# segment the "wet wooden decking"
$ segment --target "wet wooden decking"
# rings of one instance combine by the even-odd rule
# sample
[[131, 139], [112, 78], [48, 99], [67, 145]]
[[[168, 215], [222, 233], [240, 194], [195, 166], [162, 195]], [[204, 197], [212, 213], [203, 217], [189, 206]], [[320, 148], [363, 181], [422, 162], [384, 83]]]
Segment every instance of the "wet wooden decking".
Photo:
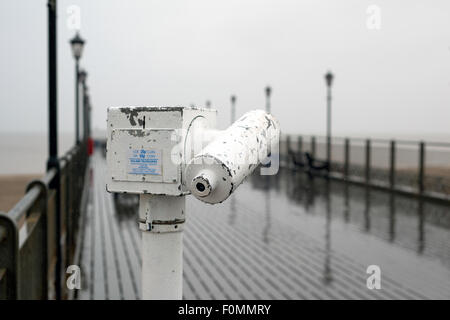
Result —
[[[365, 209], [364, 201], [343, 198], [339, 194], [343, 189], [341, 184], [333, 184], [326, 193], [320, 193], [314, 202], [313, 189], [324, 189], [321, 185], [305, 190], [301, 182], [292, 180], [292, 173], [289, 178], [267, 178], [247, 181], [232, 198], [219, 205], [206, 205], [189, 196], [187, 203], [187, 221], [184, 234], [184, 277], [183, 298], [188, 299], [424, 299], [429, 298], [450, 299], [450, 232], [445, 217], [444, 226], [425, 222], [422, 230], [427, 236], [421, 238], [415, 214], [409, 209], [395, 217], [396, 224], [392, 228], [391, 212], [376, 205], [376, 195], [372, 195], [371, 210]], [[82, 288], [78, 293], [78, 299], [140, 299], [140, 232], [137, 226], [137, 197], [127, 196], [116, 203], [111, 195], [105, 191], [106, 165], [101, 153], [97, 152], [91, 159], [91, 183], [86, 214], [82, 230], [81, 257]], [[382, 290], [369, 290], [366, 285], [367, 275], [366, 270], [369, 265], [377, 265], [381, 267]], [[448, 208], [438, 208], [445, 215]]]

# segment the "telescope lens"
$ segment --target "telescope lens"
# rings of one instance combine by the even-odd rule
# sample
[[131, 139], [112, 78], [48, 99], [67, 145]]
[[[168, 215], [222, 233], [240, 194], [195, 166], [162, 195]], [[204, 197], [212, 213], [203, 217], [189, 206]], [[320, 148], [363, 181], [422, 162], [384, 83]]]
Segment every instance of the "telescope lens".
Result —
[[205, 188], [204, 184], [200, 183], [198, 183], [197, 182], [196, 187], [199, 192], [203, 192], [205, 189]]

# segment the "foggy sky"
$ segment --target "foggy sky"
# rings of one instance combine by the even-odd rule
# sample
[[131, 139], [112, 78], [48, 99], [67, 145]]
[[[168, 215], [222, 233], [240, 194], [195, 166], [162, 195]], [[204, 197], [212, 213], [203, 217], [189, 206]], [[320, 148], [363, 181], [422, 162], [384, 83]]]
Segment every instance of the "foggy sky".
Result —
[[[204, 105], [208, 99], [219, 112], [219, 123], [222, 128], [229, 124], [230, 94], [237, 94], [237, 114], [256, 108], [264, 108], [264, 86], [272, 85], [272, 112], [279, 119], [283, 132], [325, 134], [325, 84], [323, 76], [327, 70], [332, 70], [336, 77], [333, 88], [333, 132], [338, 135], [385, 133], [396, 135], [409, 134], [450, 133], [450, 2], [445, 0], [425, 1], [363, 1], [359, 0], [333, 1], [266, 0], [114, 1], [110, 0], [80, 1], [58, 1], [58, 32], [59, 130], [67, 132], [74, 131], [74, 63], [68, 42], [75, 32], [67, 27], [67, 7], [75, 3], [81, 7], [81, 36], [87, 40], [81, 64], [87, 71], [93, 109], [93, 128], [102, 129], [106, 127], [106, 108], [110, 106], [133, 105]], [[0, 53], [0, 132], [34, 132], [47, 130], [47, 21], [46, 0], [0, 1], [0, 38], [2, 42]], [[373, 3], [381, 8], [381, 30], [371, 30], [366, 27], [367, 7]]]

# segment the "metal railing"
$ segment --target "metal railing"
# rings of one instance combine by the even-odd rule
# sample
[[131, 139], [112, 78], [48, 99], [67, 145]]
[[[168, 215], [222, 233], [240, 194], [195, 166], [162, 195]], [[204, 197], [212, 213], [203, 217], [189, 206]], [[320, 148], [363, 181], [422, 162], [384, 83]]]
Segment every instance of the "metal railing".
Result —
[[[66, 298], [68, 294], [65, 284], [65, 268], [73, 262], [80, 214], [86, 169], [88, 161], [87, 148], [87, 139], [71, 149], [66, 155], [59, 160], [59, 171], [55, 168], [50, 168], [42, 179], [33, 181], [28, 184], [25, 195], [8, 213], [0, 213], [0, 299], [52, 299], [56, 297]], [[56, 210], [59, 202], [60, 208]], [[57, 221], [61, 221], [59, 227]]]
[[327, 137], [283, 135], [280, 144], [280, 158], [282, 166], [294, 168], [294, 157], [309, 153], [313, 158], [330, 164], [330, 172], [319, 172], [314, 174], [327, 175], [332, 178], [370, 186], [411, 195], [415, 195], [436, 200], [450, 201], [450, 143], [416, 141], [398, 140], [350, 138], [335, 137], [331, 138], [331, 159], [327, 159], [326, 153], [327, 145]]

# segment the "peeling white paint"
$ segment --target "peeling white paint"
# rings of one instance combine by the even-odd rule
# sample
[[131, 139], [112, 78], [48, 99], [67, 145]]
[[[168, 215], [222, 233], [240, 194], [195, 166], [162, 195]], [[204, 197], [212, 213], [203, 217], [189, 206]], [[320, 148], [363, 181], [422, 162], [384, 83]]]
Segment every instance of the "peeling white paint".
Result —
[[[218, 203], [224, 201], [261, 162], [270, 154], [271, 146], [278, 143], [279, 139], [279, 125], [273, 116], [260, 110], [255, 110], [247, 113], [225, 130], [190, 161], [186, 168], [186, 176], [187, 186], [191, 191], [194, 196], [203, 201], [209, 203]], [[205, 194], [203, 188], [210, 191]]]

